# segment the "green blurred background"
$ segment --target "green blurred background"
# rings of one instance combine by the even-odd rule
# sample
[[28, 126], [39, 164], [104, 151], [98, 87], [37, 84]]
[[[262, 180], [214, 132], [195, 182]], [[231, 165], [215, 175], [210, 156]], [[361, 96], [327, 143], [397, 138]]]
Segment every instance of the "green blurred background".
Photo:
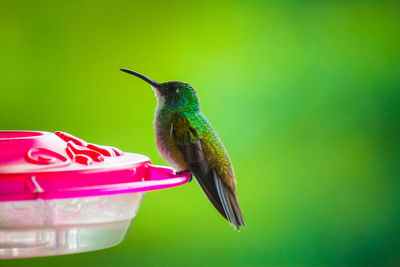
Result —
[[150, 86], [142, 81], [119, 71], [122, 66], [145, 74], [158, 81], [181, 80], [190, 83], [197, 89], [203, 111], [219, 134], [231, 156], [237, 177], [240, 202], [248, 226], [238, 233], [215, 211], [195, 182], [171, 189], [148, 193], [125, 241], [116, 247], [100, 251], [64, 256], [0, 261], [0, 266], [252, 266], [278, 265], [301, 266], [319, 265], [326, 266], [400, 266], [400, 4], [384, 1], [281, 1], [201, 1], [10, 1], [0, 0], [0, 80], [1, 96], [0, 115], [1, 129], [21, 129], [68, 132], [90, 142], [115, 146], [123, 150], [148, 155], [155, 164], [166, 164], [156, 150], [152, 123], [156, 100]]

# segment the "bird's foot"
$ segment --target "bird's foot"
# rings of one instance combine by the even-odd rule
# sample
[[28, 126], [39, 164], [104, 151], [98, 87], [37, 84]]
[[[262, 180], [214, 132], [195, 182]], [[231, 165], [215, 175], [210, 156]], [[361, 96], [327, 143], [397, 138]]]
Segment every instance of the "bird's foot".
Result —
[[191, 182], [193, 178], [192, 172], [188, 169], [185, 170], [177, 171], [176, 170], [176, 174], [179, 175], [183, 174], [184, 173], [188, 173], [190, 174], [190, 178], [189, 178], [188, 182]]

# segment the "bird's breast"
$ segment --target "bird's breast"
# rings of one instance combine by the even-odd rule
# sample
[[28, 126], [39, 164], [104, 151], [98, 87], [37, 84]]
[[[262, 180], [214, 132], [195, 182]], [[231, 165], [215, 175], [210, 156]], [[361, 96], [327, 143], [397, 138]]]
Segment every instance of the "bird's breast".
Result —
[[156, 140], [157, 148], [160, 154], [171, 166], [177, 170], [183, 170], [188, 169], [179, 150], [172, 136], [172, 114], [169, 115], [161, 111], [162, 110], [158, 107], [155, 114], [154, 123], [155, 134]]

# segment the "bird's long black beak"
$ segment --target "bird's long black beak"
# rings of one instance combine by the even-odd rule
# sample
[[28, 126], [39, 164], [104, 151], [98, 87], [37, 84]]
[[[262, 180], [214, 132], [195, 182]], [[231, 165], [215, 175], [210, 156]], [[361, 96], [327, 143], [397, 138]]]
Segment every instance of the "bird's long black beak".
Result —
[[131, 74], [145, 81], [153, 86], [158, 88], [160, 85], [159, 83], [139, 73], [134, 71], [122, 68], [120, 70], [127, 73]]

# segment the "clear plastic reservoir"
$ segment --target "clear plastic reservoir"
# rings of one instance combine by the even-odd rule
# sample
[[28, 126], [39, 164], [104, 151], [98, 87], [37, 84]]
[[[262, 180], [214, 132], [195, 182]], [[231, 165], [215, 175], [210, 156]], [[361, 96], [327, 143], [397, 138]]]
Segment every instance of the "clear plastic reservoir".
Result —
[[139, 193], [123, 194], [100, 196], [46, 200], [10, 201], [0, 202], [0, 258], [34, 257], [74, 253], [106, 248], [120, 243], [126, 235], [144, 196], [144, 192]]

